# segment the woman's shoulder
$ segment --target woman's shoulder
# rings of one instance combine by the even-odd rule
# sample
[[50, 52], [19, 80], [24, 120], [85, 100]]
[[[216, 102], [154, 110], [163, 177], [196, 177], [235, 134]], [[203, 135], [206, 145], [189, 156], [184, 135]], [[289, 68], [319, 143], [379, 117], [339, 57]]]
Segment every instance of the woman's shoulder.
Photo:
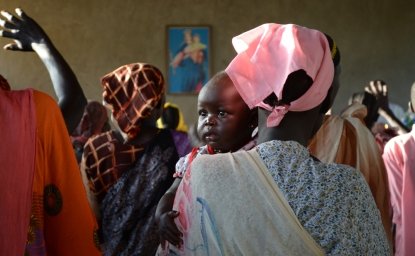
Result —
[[356, 184], [354, 185], [361, 186], [367, 186], [367, 184], [361, 172], [355, 168], [354, 167], [342, 164], [332, 163], [324, 163], [320, 162], [319, 165], [323, 167], [321, 169], [325, 170], [326, 175], [328, 175], [335, 185], [344, 185], [346, 186]]
[[60, 112], [60, 110], [57, 103], [50, 95], [43, 92], [37, 90], [33, 90], [33, 93], [34, 99], [36, 103], [36, 109], [40, 111], [40, 112], [44, 112], [44, 111], [49, 113], [54, 111], [56, 112]]

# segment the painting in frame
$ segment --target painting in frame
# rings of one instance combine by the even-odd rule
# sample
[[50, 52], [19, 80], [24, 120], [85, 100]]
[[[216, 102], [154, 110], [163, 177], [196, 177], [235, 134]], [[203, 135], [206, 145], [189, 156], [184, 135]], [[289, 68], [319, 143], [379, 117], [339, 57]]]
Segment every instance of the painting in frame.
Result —
[[197, 94], [210, 77], [210, 61], [211, 43], [210, 26], [205, 26], [201, 25], [195, 26], [183, 26], [169, 25], [167, 28], [167, 62], [168, 66], [167, 71], [167, 75], [168, 93], [173, 94]]

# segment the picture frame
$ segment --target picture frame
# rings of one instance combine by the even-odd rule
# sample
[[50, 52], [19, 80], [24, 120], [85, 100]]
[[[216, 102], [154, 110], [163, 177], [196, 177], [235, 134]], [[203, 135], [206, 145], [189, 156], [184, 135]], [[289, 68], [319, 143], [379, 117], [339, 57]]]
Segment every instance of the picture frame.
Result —
[[211, 49], [211, 28], [207, 25], [168, 25], [166, 30], [167, 42], [166, 50], [167, 48], [167, 79], [168, 93], [173, 94], [197, 94], [210, 77], [211, 69], [211, 61], [210, 57]]

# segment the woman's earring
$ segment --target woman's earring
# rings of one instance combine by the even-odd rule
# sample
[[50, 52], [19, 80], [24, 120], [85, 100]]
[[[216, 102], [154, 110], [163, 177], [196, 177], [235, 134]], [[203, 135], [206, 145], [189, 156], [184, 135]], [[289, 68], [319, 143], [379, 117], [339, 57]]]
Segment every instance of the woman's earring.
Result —
[[258, 132], [258, 126], [255, 127], [253, 124], [252, 127], [252, 128], [256, 127], [255, 128], [252, 132], [251, 134], [251, 138], [255, 138], [257, 136]]

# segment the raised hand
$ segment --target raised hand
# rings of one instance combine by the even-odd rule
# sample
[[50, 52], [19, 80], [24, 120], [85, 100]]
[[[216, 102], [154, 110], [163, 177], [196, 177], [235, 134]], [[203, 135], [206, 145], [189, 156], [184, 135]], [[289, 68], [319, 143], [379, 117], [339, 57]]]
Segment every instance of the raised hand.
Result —
[[369, 86], [365, 86], [365, 90], [375, 96], [380, 108], [384, 110], [385, 110], [389, 109], [388, 90], [387, 86], [385, 82], [381, 80], [372, 80], [374, 81], [370, 81]]
[[54, 90], [58, 98], [58, 104], [60, 108], [69, 133], [73, 131], [81, 120], [87, 101], [82, 89], [73, 71], [60, 53], [55, 47], [45, 32], [37, 22], [25, 14], [21, 9], [17, 8], [15, 16], [6, 11], [1, 11], [0, 22], [0, 36], [14, 40], [15, 42], [5, 45], [4, 49], [18, 51], [35, 51], [44, 64], [51, 78]]
[[377, 101], [379, 105], [379, 111], [378, 109], [379, 114], [385, 118], [392, 126], [397, 128], [398, 134], [402, 134], [406, 133], [411, 130], [403, 124], [395, 115], [389, 106], [388, 94], [388, 90], [387, 86], [385, 82], [381, 80], [374, 80], [369, 82], [369, 86], [365, 86], [365, 90], [375, 96]]
[[17, 8], [16, 11], [16, 17], [6, 11], [2, 11], [0, 12], [3, 17], [0, 18], [0, 26], [3, 28], [0, 31], [0, 36], [7, 38], [13, 39], [15, 43], [11, 43], [4, 46], [4, 49], [9, 50], [30, 51], [34, 51], [38, 47], [43, 44], [51, 44], [50, 39], [40, 26], [32, 19], [24, 13], [21, 9]]

